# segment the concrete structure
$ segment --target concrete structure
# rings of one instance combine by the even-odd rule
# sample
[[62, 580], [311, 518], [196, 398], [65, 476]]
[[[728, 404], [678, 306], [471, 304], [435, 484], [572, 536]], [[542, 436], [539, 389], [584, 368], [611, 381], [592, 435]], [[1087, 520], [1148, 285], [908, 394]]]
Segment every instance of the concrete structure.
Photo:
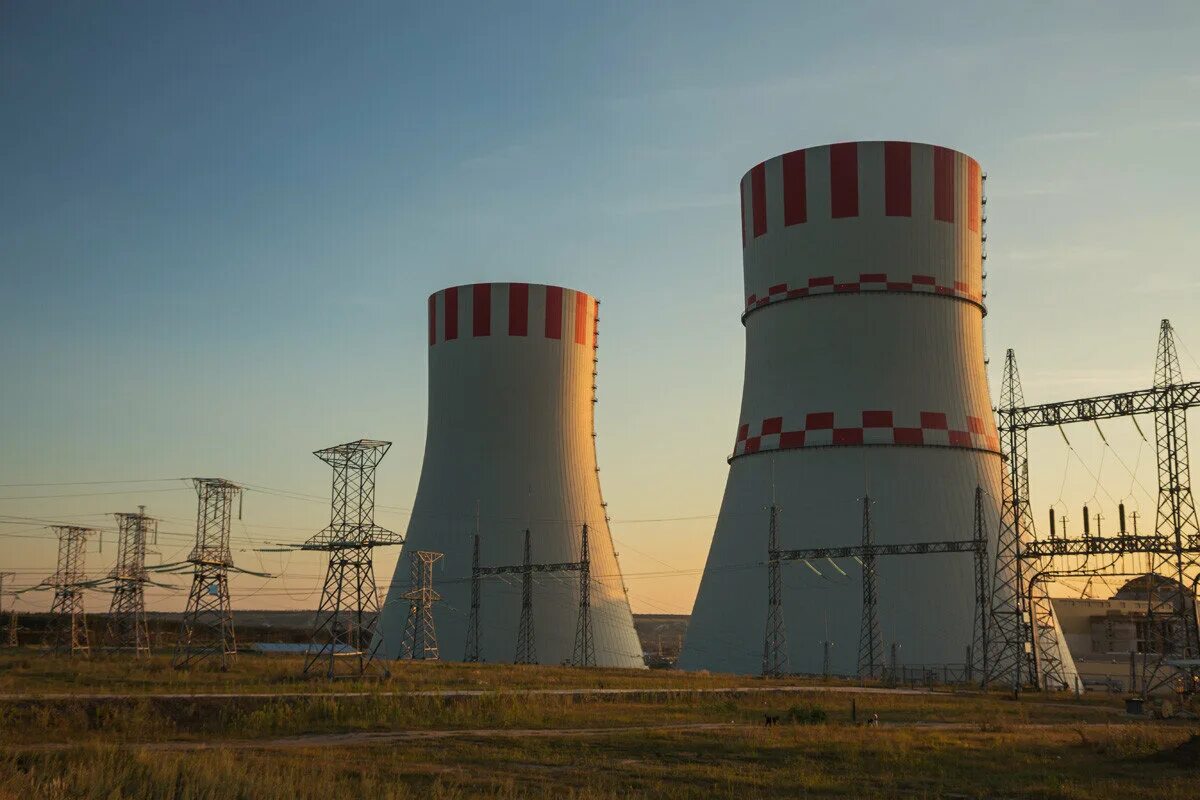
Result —
[[[987, 383], [983, 341], [982, 176], [976, 160], [947, 148], [903, 142], [861, 142], [809, 148], [770, 159], [748, 171], [741, 184], [746, 346], [743, 398], [724, 498], [680, 663], [685, 668], [757, 673], [762, 665], [767, 596], [768, 505], [778, 501], [781, 549], [860, 543], [863, 496], [869, 493], [876, 544], [971, 539], [975, 486], [986, 491], [986, 528], [995, 535], [1001, 491], [999, 444]], [[879, 612], [885, 648], [897, 643], [899, 664], [962, 664], [972, 640], [974, 599], [971, 556], [947, 554], [883, 558], [878, 561]], [[821, 672], [825, 640], [833, 641], [831, 671], [854, 674], [861, 613], [861, 570], [853, 561], [836, 567], [823, 563], [785, 567], [783, 602], [791, 672]]]
[[[530, 528], [533, 563], [577, 562], [583, 522], [589, 525], [591, 568], [591, 614], [597, 666], [642, 667], [642, 656], [609, 531], [598, 478], [594, 436], [595, 369], [598, 338], [598, 301], [584, 293], [552, 286], [518, 283], [487, 283], [448, 288], [429, 297], [429, 410], [424, 462], [404, 549], [444, 552], [435, 580], [443, 599], [434, 611], [442, 659], [462, 659], [467, 636], [473, 537], [477, 529], [481, 537], [481, 567], [522, 563], [524, 530]], [[579, 589], [576, 573], [535, 575], [533, 615], [537, 660], [550, 665], [571, 660], [576, 631]], [[514, 661], [521, 605], [520, 581], [497, 575], [483, 580], [480, 602], [480, 657], [487, 661]], [[409, 589], [406, 558], [400, 558], [380, 622], [385, 656], [397, 657], [410, 604], [401, 597]]]

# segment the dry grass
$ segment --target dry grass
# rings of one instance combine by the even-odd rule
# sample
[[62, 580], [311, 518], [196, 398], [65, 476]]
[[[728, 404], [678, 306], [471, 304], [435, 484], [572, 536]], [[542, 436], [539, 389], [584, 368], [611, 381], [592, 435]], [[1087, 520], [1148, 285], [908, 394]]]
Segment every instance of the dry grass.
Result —
[[[232, 671], [173, 672], [161, 657], [148, 663], [102, 658], [83, 663], [28, 653], [0, 657], [0, 691], [11, 693], [132, 694], [131, 700], [27, 699], [0, 703], [0, 798], [326, 798], [344, 795], [376, 798], [593, 798], [922, 797], [1103, 799], [1136, 796], [1141, 800], [1195, 797], [1197, 741], [1185, 724], [1125, 722], [1112, 697], [1011, 699], [1001, 694], [853, 695], [824, 690], [802, 695], [688, 694], [685, 689], [763, 685], [745, 677], [458, 664], [403, 664], [390, 681], [354, 684], [300, 679], [297, 659], [242, 657]], [[392, 745], [283, 746], [272, 739], [307, 734], [434, 730], [524, 730], [556, 731], [591, 729], [589, 736], [460, 734], [459, 738], [407, 739]], [[575, 697], [519, 694], [521, 688], [665, 688], [681, 689], [678, 693]], [[595, 732], [600, 728], [715, 722], [736, 724], [723, 730]], [[448, 698], [378, 695], [379, 690], [488, 689], [486, 696]], [[377, 693], [365, 698], [277, 696], [289, 692], [347, 691], [357, 687]], [[212, 750], [147, 750], [144, 743], [171, 741], [206, 743]], [[266, 692], [266, 698], [206, 698], [215, 692]], [[49, 742], [71, 745], [60, 752], [28, 748]], [[764, 714], [779, 715], [783, 725], [763, 728]], [[880, 715], [881, 728], [860, 725], [872, 714]], [[174, 692], [197, 693], [197, 697], [163, 698]], [[850, 721], [853, 699], [860, 724]]]

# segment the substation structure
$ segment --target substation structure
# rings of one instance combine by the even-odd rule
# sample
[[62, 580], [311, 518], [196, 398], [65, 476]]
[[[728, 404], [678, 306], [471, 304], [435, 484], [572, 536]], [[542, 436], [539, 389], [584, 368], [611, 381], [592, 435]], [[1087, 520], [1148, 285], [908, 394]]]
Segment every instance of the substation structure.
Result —
[[115, 513], [118, 526], [117, 560], [108, 577], [114, 584], [106, 631], [106, 644], [111, 647], [131, 650], [136, 657], [150, 655], [150, 640], [146, 617], [144, 594], [145, 584], [150, 581], [145, 562], [148, 541], [156, 538], [158, 521], [145, 515], [144, 507], [137, 513]]
[[782, 600], [782, 563], [787, 562], [853, 558], [862, 566], [862, 605], [857, 667], [858, 677], [896, 681], [898, 668], [894, 654], [890, 666], [885, 670], [883, 660], [884, 647], [877, 611], [879, 593], [877, 583], [876, 558], [889, 556], [958, 553], [973, 553], [975, 565], [975, 622], [973, 640], [966, 650], [964, 681], [970, 683], [975, 675], [987, 673], [988, 633], [987, 618], [989, 598], [987, 576], [989, 561], [983, 507], [983, 489], [977, 486], [975, 493], [974, 531], [971, 539], [920, 542], [880, 545], [875, 543], [871, 520], [871, 499], [865, 495], [862, 500], [862, 539], [860, 545], [781, 550], [778, 544], [778, 505], [772, 504], [769, 510], [768, 581], [768, 610], [764, 641], [762, 675], [769, 677], [779, 677], [788, 673], [787, 645]]
[[90, 656], [90, 644], [84, 609], [84, 590], [86, 581], [84, 575], [85, 547], [87, 538], [96, 531], [88, 528], [76, 526], [53, 526], [59, 541], [56, 571], [50, 580], [55, 592], [52, 604], [48, 642], [54, 651], [71, 655]]
[[377, 525], [374, 520], [376, 468], [391, 446], [391, 442], [363, 439], [316, 451], [315, 455], [333, 468], [330, 525], [303, 544], [300, 549], [328, 552], [329, 560], [304, 669], [306, 675], [323, 667], [327, 676], [333, 678], [340, 672], [362, 675], [373, 665], [380, 642], [374, 631], [380, 609], [373, 567], [373, 548], [404, 543], [404, 536]]
[[416, 660], [440, 660], [433, 614], [433, 604], [443, 598], [434, 590], [433, 565], [445, 555], [439, 552], [419, 550], [410, 554], [410, 575], [409, 590], [402, 597], [409, 601], [409, 612], [405, 631], [402, 658]]
[[468, 635], [464, 662], [479, 662], [483, 660], [480, 648], [479, 624], [482, 577], [486, 576], [516, 574], [521, 576], [522, 600], [514, 664], [536, 664], [537, 660], [533, 610], [533, 576], [537, 574], [574, 572], [578, 573], [578, 608], [576, 632], [571, 665], [589, 667], [596, 665], [595, 647], [593, 637], [590, 596], [591, 566], [588, 524], [583, 523], [581, 533], [580, 560], [571, 562], [532, 563], [531, 534], [529, 528], [524, 531], [523, 563], [518, 565], [480, 566], [480, 538], [478, 533], [474, 535], [471, 580], [471, 605], [468, 623]]
[[[1146, 616], [1153, 654], [1143, 661], [1142, 690], [1145, 695], [1176, 679], [1178, 688], [1193, 692], [1200, 687], [1200, 629], [1196, 614], [1195, 591], [1200, 572], [1200, 525], [1190, 485], [1186, 422], [1187, 409], [1200, 406], [1200, 382], [1183, 382], [1170, 321], [1161, 321], [1153, 388], [1026, 407], [1013, 350], [1007, 352], [998, 417], [1005, 468], [1004, 493], [991, 602], [993, 656], [985, 680], [1008, 681], [1015, 687], [1069, 688], [1073, 677], [1065, 674], [1046, 583], [1058, 577], [1113, 574], [1109, 567], [1089, 567], [1085, 561], [1064, 566], [1060, 560], [1066, 557], [1148, 555], [1150, 573], [1170, 579], [1175, 602], [1157, 603], [1155, 591], [1148, 592]], [[1158, 505], [1153, 535], [1128, 534], [1123, 523], [1118, 536], [1055, 537], [1039, 540], [1030, 511], [1027, 434], [1029, 429], [1153, 414], [1158, 468]]]
[[241, 500], [243, 490], [241, 486], [221, 478], [194, 478], [194, 482], [198, 495], [196, 543], [187, 560], [192, 566], [193, 578], [179, 636], [173, 658], [175, 668], [184, 668], [212, 657], [218, 658], [223, 668], [236, 653], [236, 642], [228, 583], [228, 572], [234, 568], [230, 545], [233, 503], [235, 499]]

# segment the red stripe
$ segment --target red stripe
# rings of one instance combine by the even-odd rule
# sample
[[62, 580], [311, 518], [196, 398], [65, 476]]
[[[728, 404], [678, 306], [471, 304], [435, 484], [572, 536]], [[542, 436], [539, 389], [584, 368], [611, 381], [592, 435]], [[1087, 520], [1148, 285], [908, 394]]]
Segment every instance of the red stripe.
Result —
[[752, 207], [753, 217], [753, 234], [755, 238], [767, 233], [767, 224], [765, 186], [765, 164], [760, 163], [751, 170]]
[[805, 428], [809, 430], [833, 429], [834, 425], [834, 412], [818, 412], [806, 414]]
[[954, 170], [955, 152], [946, 148], [933, 147], [934, 173], [934, 219], [953, 223], [955, 218], [954, 209], [955, 201]]
[[902, 445], [923, 445], [923, 431], [919, 428], [902, 428], [898, 427], [893, 430], [893, 440], [895, 444]]
[[856, 217], [859, 213], [857, 143], [845, 143], [830, 146], [831, 213], [833, 218]]
[[833, 430], [832, 439], [832, 444], [837, 445], [859, 445], [863, 444], [863, 428], [842, 428]]
[[774, 417], [762, 421], [761, 432], [762, 436], [781, 433], [782, 429], [782, 417]]
[[747, 242], [746, 217], [745, 190], [745, 178], [739, 183], [739, 194], [741, 213], [741, 224], [742, 246], [745, 247]]
[[788, 449], [804, 447], [806, 435], [805, 431], [802, 430], [798, 431], [793, 431], [783, 432], [780, 437], [779, 449]]
[[880, 410], [876, 411], [862, 411], [862, 417], [863, 427], [868, 428], [893, 427], [893, 412], [886, 410]]
[[782, 158], [784, 204], [784, 226], [807, 222], [806, 167], [805, 151], [801, 150], [785, 154]]
[[920, 423], [922, 429], [948, 430], [947, 414], [940, 412], [920, 412]]
[[509, 336], [528, 336], [528, 307], [529, 285], [524, 283], [511, 283], [509, 287], [509, 309], [508, 330]]
[[546, 291], [545, 338], [561, 339], [562, 335], [563, 289], [559, 287], [547, 286]]
[[458, 335], [458, 287], [453, 287], [445, 290], [444, 295], [445, 299], [444, 320], [444, 339], [447, 341], [457, 339]]
[[981, 228], [981, 215], [982, 207], [980, 166], [972, 159], [968, 159], [968, 226], [971, 231], [979, 232]]
[[884, 148], [885, 158], [885, 212], [887, 216], [911, 216], [911, 144], [906, 142], [885, 142]]
[[436, 294], [429, 297], [429, 345], [432, 346], [436, 343]]
[[575, 343], [583, 345], [586, 341], [586, 329], [588, 301], [588, 296], [581, 292], [575, 292]]
[[474, 337], [490, 336], [491, 330], [491, 283], [473, 284], [473, 318], [472, 333]]

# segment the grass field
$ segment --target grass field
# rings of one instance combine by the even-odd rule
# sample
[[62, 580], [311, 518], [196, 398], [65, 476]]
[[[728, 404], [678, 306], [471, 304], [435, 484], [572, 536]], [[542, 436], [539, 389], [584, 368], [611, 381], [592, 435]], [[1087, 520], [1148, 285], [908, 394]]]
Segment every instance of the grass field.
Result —
[[[30, 651], [0, 657], [0, 798], [226, 798], [433, 797], [670, 797], [878, 797], [1195, 798], [1200, 780], [1200, 739], [1192, 739], [1196, 723], [1128, 719], [1111, 696], [1072, 698], [968, 693], [888, 694], [847, 692], [851, 687], [816, 685], [800, 693], [729, 692], [697, 694], [696, 689], [801, 685], [803, 681], [766, 682], [742, 677], [672, 673], [452, 664], [402, 664], [389, 681], [357, 682], [297, 679], [300, 663], [290, 658], [240, 657], [232, 671], [174, 672], [160, 658], [141, 665], [120, 657], [72, 662]], [[547, 695], [529, 689], [636, 689], [634, 694]], [[446, 689], [483, 691], [481, 695], [444, 697], [403, 694]], [[764, 727], [764, 715], [780, 716], [779, 725]], [[266, 696], [215, 697], [215, 692]], [[362, 690], [370, 697], [332, 695]], [[878, 713], [880, 726], [862, 724]]]

